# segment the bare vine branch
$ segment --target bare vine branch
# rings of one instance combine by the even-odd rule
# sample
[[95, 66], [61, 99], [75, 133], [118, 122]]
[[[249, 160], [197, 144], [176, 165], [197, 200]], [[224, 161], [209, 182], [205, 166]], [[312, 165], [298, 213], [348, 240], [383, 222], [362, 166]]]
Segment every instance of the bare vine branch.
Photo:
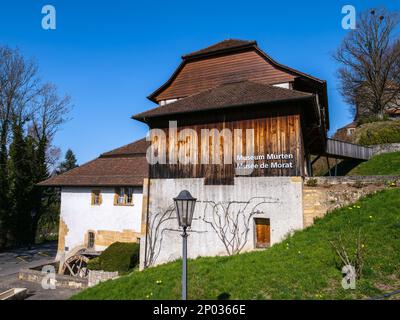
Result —
[[232, 201], [224, 202], [202, 201], [205, 205], [202, 220], [214, 230], [224, 246], [228, 255], [232, 255], [240, 253], [247, 243], [250, 229], [250, 224], [252, 220], [253, 216], [264, 213], [259, 208], [262, 204], [273, 203], [279, 203], [278, 199], [267, 197], [253, 197], [246, 201]]

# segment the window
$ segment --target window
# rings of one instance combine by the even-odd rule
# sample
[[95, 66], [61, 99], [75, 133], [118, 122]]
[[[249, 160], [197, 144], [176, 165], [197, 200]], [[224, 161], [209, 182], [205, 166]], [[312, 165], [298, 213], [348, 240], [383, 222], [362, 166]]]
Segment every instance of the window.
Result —
[[347, 133], [348, 136], [350, 136], [354, 134], [355, 130], [355, 128], [348, 128]]
[[134, 188], [130, 187], [118, 187], [120, 188], [116, 188], [114, 201], [114, 205], [133, 205], [133, 198]]
[[94, 205], [101, 205], [102, 201], [102, 197], [101, 192], [100, 190], [92, 190], [91, 199], [91, 204]]
[[95, 238], [95, 233], [91, 231], [89, 231], [88, 234], [88, 240], [87, 247], [90, 248], [94, 248]]

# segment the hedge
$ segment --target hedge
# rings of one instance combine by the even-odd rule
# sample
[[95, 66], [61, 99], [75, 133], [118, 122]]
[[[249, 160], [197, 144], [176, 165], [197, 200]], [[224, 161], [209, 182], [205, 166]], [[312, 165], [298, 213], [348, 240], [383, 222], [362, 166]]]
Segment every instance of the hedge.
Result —
[[115, 242], [102, 252], [100, 256], [89, 261], [88, 268], [92, 270], [117, 271], [121, 273], [126, 272], [138, 266], [139, 262], [139, 254], [140, 248], [139, 244], [135, 243], [129, 243]]

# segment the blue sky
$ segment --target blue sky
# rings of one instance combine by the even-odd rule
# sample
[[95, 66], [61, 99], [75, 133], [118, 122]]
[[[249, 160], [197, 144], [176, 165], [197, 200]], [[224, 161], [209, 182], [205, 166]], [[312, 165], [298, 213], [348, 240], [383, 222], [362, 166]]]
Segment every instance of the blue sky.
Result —
[[[330, 56], [347, 32], [341, 28], [342, 6], [350, 3], [359, 11], [375, 6], [384, 6], [390, 9], [400, 9], [399, 1], [349, 0], [305, 1], [234, 1], [124, 1], [120, 0], [106, 1], [11, 0], [2, 2], [0, 13], [0, 44], [19, 48], [25, 56], [34, 58], [39, 63], [41, 79], [57, 84], [60, 92], [71, 95], [74, 107], [69, 120], [59, 131], [54, 142], [64, 152], [71, 147], [81, 164], [96, 157], [101, 153], [126, 144], [144, 136], [148, 130], [145, 125], [130, 119], [131, 115], [155, 106], [146, 97], [167, 80], [179, 63], [181, 55], [197, 50], [227, 38], [257, 40], [260, 47], [279, 62], [326, 80], [328, 84], [331, 126], [331, 132], [352, 120], [346, 105], [337, 91], [336, 64]], [[57, 30], [44, 30], [41, 26], [41, 8], [47, 4], [55, 6], [57, 13]]]

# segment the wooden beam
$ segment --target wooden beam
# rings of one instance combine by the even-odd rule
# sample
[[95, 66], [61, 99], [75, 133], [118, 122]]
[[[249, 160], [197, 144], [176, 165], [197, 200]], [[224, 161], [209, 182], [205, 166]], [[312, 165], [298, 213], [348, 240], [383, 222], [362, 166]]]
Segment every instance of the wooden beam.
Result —
[[314, 164], [321, 156], [322, 155], [318, 155], [314, 160], [312, 160], [311, 164]]
[[326, 160], [328, 168], [329, 176], [331, 176], [330, 166], [329, 162], [329, 158], [330, 157], [326, 156]]

